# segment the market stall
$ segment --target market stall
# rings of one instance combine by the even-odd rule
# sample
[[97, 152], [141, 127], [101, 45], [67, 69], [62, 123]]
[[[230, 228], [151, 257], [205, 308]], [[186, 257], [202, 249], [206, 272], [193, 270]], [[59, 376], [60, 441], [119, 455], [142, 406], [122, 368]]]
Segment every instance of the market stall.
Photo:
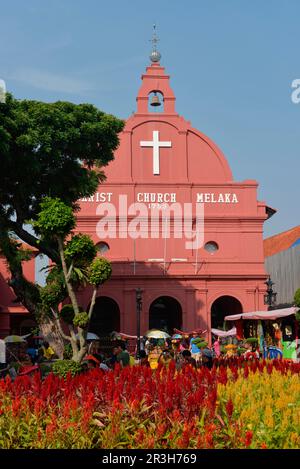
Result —
[[270, 354], [275, 348], [281, 351], [283, 358], [295, 361], [299, 361], [299, 356], [297, 356], [297, 349], [299, 346], [299, 324], [296, 315], [299, 310], [296, 306], [288, 308], [266, 311], [259, 311], [243, 313], [231, 315], [225, 317], [225, 321], [234, 321], [239, 335], [247, 338], [252, 337], [256, 337], [258, 341], [260, 351], [266, 356], [270, 356]]

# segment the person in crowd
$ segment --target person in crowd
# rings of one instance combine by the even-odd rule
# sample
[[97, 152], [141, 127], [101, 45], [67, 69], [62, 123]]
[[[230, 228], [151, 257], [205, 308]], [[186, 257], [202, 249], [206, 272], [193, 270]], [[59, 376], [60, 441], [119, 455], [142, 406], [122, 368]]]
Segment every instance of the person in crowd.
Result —
[[30, 366], [32, 365], [32, 361], [30, 355], [29, 356], [27, 349], [28, 351], [27, 343], [23, 342], [25, 343], [21, 343], [17, 354], [17, 360], [21, 365], [22, 366]]
[[148, 355], [151, 349], [151, 340], [149, 338], [145, 337], [144, 345], [144, 349], [147, 355]]
[[201, 349], [201, 361], [202, 365], [207, 367], [207, 368], [211, 369], [213, 365], [213, 353], [207, 346]]
[[195, 359], [193, 358], [191, 353], [190, 350], [189, 350], [186, 349], [181, 352], [182, 359], [180, 364], [182, 368], [183, 367], [189, 365], [196, 367], [197, 365], [197, 363]]
[[247, 349], [245, 353], [244, 351], [243, 357], [247, 360], [259, 359], [259, 353], [257, 350], [255, 345], [253, 344], [246, 343], [245, 346], [246, 350]]
[[216, 359], [217, 358], [219, 358], [221, 354], [220, 343], [220, 337], [218, 336], [216, 336], [216, 338], [213, 343], [213, 347]]
[[282, 349], [282, 333], [280, 327], [278, 323], [275, 323], [273, 324], [274, 332], [275, 346], [280, 349]]
[[117, 361], [117, 348], [115, 344], [112, 349], [111, 354], [106, 363], [112, 369], [113, 369]]
[[148, 354], [148, 359], [151, 369], [155, 370], [156, 368], [157, 370], [159, 358], [162, 352], [161, 348], [159, 347], [157, 343], [156, 342], [154, 346], [153, 344]]
[[38, 362], [38, 358], [39, 354], [38, 353], [38, 349], [35, 345], [33, 341], [29, 341], [28, 343], [28, 347], [26, 351], [27, 353], [30, 357], [33, 365], [37, 363]]
[[95, 352], [94, 357], [98, 360], [99, 364], [99, 368], [104, 371], [110, 371], [110, 369], [106, 363], [104, 361], [104, 356], [102, 354], [96, 353]]
[[98, 368], [100, 364], [99, 360], [93, 355], [88, 355], [85, 357], [85, 361], [87, 364], [88, 370], [90, 370]]
[[144, 366], [150, 367], [150, 366], [147, 355], [146, 354], [145, 350], [141, 350], [140, 353], [139, 365]]
[[130, 363], [130, 356], [127, 350], [126, 351], [126, 346], [125, 342], [121, 341], [115, 348], [114, 346], [113, 354], [116, 355], [116, 362], [120, 364], [122, 368], [123, 367], [128, 366]]
[[201, 356], [201, 351], [197, 344], [197, 341], [198, 343], [200, 338], [199, 338], [198, 334], [194, 331], [190, 340], [190, 347], [189, 349], [191, 353], [192, 359], [193, 357], [196, 361], [197, 362], [200, 360]]
[[158, 361], [158, 363], [164, 365], [164, 366], [168, 366], [169, 364], [173, 359], [173, 357], [171, 353], [168, 349], [164, 349], [160, 355]]
[[86, 355], [82, 364], [82, 371], [87, 371], [99, 368], [103, 370], [104, 371], [109, 371], [110, 369], [108, 366], [103, 363], [103, 357], [99, 354], [90, 354]]
[[40, 350], [40, 354], [42, 359], [45, 360], [50, 360], [55, 357], [55, 353], [54, 351], [47, 341], [44, 341], [44, 342]]

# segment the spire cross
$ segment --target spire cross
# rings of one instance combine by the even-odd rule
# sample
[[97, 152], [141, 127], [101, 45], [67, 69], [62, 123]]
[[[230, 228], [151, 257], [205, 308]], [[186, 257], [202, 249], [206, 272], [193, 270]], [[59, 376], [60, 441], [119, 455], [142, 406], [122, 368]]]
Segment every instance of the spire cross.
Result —
[[153, 24], [153, 35], [151, 40], [149, 41], [152, 42], [153, 47], [153, 51], [156, 51], [157, 49], [157, 44], [159, 41], [158, 37], [157, 39], [156, 30], [156, 24]]

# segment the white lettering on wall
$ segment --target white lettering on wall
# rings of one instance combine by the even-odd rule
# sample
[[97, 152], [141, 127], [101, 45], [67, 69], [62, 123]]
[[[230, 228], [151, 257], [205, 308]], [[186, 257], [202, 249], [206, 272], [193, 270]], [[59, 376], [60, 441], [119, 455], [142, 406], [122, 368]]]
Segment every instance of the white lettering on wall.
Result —
[[111, 192], [96, 192], [95, 194], [90, 197], [84, 197], [80, 199], [80, 202], [111, 202], [112, 194]]
[[229, 204], [238, 203], [238, 199], [237, 194], [233, 193], [218, 193], [220, 194], [212, 193], [197, 193], [197, 203], [225, 203]]
[[148, 203], [146, 202], [157, 203], [167, 203], [176, 202], [176, 193], [143, 193], [139, 192], [141, 193], [137, 193], [136, 200], [137, 198], [137, 202], [141, 202]]

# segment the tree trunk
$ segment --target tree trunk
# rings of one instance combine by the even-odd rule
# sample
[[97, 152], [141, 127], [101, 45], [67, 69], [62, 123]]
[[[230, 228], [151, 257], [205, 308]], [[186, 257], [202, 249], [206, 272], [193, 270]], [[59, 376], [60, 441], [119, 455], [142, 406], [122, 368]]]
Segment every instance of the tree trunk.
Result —
[[56, 321], [52, 321], [49, 319], [44, 319], [42, 323], [39, 324], [40, 329], [43, 336], [60, 359], [63, 359], [64, 351], [64, 346], [65, 344], [63, 339], [55, 322]]
[[64, 254], [64, 247], [62, 239], [59, 237], [57, 238], [58, 240], [59, 252], [61, 260], [64, 276], [67, 288], [68, 294], [72, 304], [75, 314], [79, 313], [79, 309], [77, 299], [75, 294], [71, 283], [68, 278], [68, 271]]

